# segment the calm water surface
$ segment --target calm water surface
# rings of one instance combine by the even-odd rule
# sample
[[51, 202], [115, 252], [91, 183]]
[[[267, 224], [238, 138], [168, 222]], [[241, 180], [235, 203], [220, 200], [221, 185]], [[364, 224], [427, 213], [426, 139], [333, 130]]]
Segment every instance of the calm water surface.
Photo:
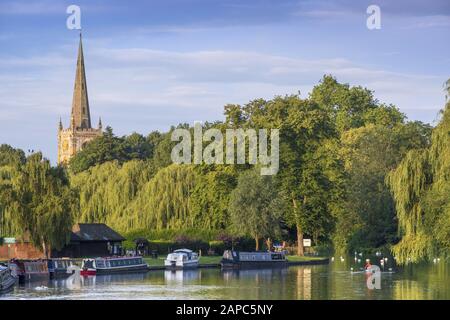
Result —
[[297, 266], [284, 269], [252, 270], [224, 272], [219, 269], [202, 269], [190, 271], [153, 271], [143, 274], [107, 275], [85, 278], [73, 276], [67, 279], [28, 283], [18, 286], [10, 293], [1, 295], [0, 299], [169, 299], [450, 299], [450, 264], [444, 262], [418, 265], [396, 268], [394, 273], [381, 273], [381, 290], [369, 290], [366, 285], [366, 276], [362, 273], [350, 273], [350, 267], [359, 268], [350, 258], [343, 262], [335, 260], [328, 265], [316, 266]]

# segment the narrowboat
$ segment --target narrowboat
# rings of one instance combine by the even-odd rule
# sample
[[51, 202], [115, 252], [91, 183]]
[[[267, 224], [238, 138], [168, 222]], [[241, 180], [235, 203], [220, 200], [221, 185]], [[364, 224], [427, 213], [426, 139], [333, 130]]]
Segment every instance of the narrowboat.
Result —
[[199, 261], [198, 254], [188, 249], [179, 249], [169, 254], [165, 260], [165, 265], [166, 269], [177, 269], [194, 268], [198, 268]]
[[224, 269], [241, 269], [264, 268], [285, 267], [289, 266], [284, 252], [243, 252], [230, 250], [226, 250], [223, 255], [221, 262], [221, 267]]
[[80, 273], [83, 276], [88, 276], [100, 274], [125, 273], [130, 272], [143, 272], [148, 271], [148, 265], [146, 264], [141, 256], [134, 256], [132, 257], [103, 257], [95, 258], [83, 259]]
[[46, 279], [48, 280], [49, 276], [48, 266], [46, 260], [22, 260], [14, 259], [9, 262], [9, 267], [11, 270], [12, 274], [18, 277], [20, 282], [27, 281], [32, 281]]
[[6, 266], [0, 265], [0, 294], [8, 291], [12, 289], [17, 281], [17, 277], [13, 276], [10, 269]]
[[[48, 269], [50, 277], [51, 278], [58, 278], [67, 277], [73, 274], [74, 270], [71, 266], [76, 266], [76, 261], [72, 259], [64, 258], [59, 258], [57, 259], [49, 259], [47, 262]], [[69, 268], [69, 273], [68, 271]]]

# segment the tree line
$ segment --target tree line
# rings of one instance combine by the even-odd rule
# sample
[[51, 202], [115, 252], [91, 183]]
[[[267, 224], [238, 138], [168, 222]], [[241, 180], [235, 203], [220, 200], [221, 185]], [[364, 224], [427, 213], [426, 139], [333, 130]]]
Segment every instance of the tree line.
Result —
[[[414, 262], [437, 255], [447, 256], [450, 245], [450, 162], [449, 155], [450, 113], [449, 104], [443, 109], [439, 123], [435, 128], [418, 121], [408, 121], [396, 106], [380, 103], [367, 88], [340, 83], [331, 76], [325, 76], [306, 98], [296, 95], [278, 96], [270, 100], [256, 99], [244, 105], [227, 104], [224, 109], [225, 120], [204, 124], [205, 128], [215, 128], [224, 131], [229, 128], [258, 129], [267, 128], [280, 130], [280, 170], [275, 176], [261, 176], [258, 168], [248, 165], [175, 165], [169, 157], [175, 143], [170, 140], [174, 126], [166, 133], [152, 132], [147, 137], [136, 133], [118, 138], [110, 128], [70, 160], [69, 168], [53, 167], [38, 153], [25, 158], [23, 152], [5, 145], [0, 148], [0, 193], [1, 233], [6, 236], [27, 231], [34, 243], [44, 247], [60, 248], [67, 240], [67, 231], [73, 222], [103, 222], [123, 233], [150, 230], [178, 230], [189, 229], [222, 231], [231, 235], [253, 237], [257, 250], [264, 238], [302, 243], [304, 237], [312, 238], [314, 244], [332, 247], [338, 253], [389, 246], [400, 263]], [[181, 128], [194, 129], [187, 124], [179, 124]], [[298, 246], [298, 254], [303, 254], [303, 246]]]

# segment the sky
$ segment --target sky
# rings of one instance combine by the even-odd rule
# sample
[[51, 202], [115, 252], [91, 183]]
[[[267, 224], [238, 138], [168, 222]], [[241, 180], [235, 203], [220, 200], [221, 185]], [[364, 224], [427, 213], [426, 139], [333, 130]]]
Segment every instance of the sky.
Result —
[[[229, 103], [244, 104], [256, 98], [270, 99], [277, 95], [296, 94], [306, 97], [325, 74], [332, 74], [340, 82], [368, 87], [380, 102], [395, 105], [410, 119], [436, 124], [438, 112], [445, 104], [443, 84], [450, 76], [450, 0], [416, 1], [356, 0], [246, 0], [166, 0], [134, 1], [112, 0], [104, 1], [0, 0], [0, 141], [25, 150], [39, 150], [55, 164], [57, 154], [57, 130], [60, 116], [65, 128], [69, 124], [76, 65], [79, 31], [67, 29], [67, 6], [78, 5], [81, 9], [81, 21], [86, 72], [92, 121], [94, 126], [101, 115], [103, 126], [110, 125], [118, 136], [138, 132], [145, 135], [154, 130], [167, 131], [172, 124], [223, 120], [223, 106]], [[366, 11], [369, 5], [378, 5], [381, 11], [381, 29], [369, 30], [365, 22], [370, 15]]]

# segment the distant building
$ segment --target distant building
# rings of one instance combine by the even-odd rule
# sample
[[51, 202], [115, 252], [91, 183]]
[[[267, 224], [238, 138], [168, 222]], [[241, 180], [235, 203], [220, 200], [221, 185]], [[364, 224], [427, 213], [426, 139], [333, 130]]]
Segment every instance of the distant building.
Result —
[[65, 129], [63, 127], [62, 121], [59, 122], [58, 135], [58, 163], [61, 164], [67, 163], [76, 153], [84, 148], [86, 144], [95, 138], [102, 135], [102, 124], [100, 118], [97, 130], [91, 126], [91, 121], [86, 77], [85, 70], [84, 59], [82, 41], [80, 33], [80, 39], [78, 55], [75, 82], [72, 105], [72, 108], [69, 128]]
[[[51, 257], [69, 257], [73, 258], [106, 256], [113, 255], [120, 255], [122, 252], [122, 242], [126, 239], [106, 225], [101, 223], [81, 223], [75, 225], [72, 230], [69, 243], [60, 251], [52, 250]], [[10, 259], [14, 258], [23, 259], [33, 259], [46, 258], [40, 248], [34, 247], [24, 236], [24, 239], [18, 240], [11, 238], [6, 238], [4, 242], [0, 247], [0, 259]]]

